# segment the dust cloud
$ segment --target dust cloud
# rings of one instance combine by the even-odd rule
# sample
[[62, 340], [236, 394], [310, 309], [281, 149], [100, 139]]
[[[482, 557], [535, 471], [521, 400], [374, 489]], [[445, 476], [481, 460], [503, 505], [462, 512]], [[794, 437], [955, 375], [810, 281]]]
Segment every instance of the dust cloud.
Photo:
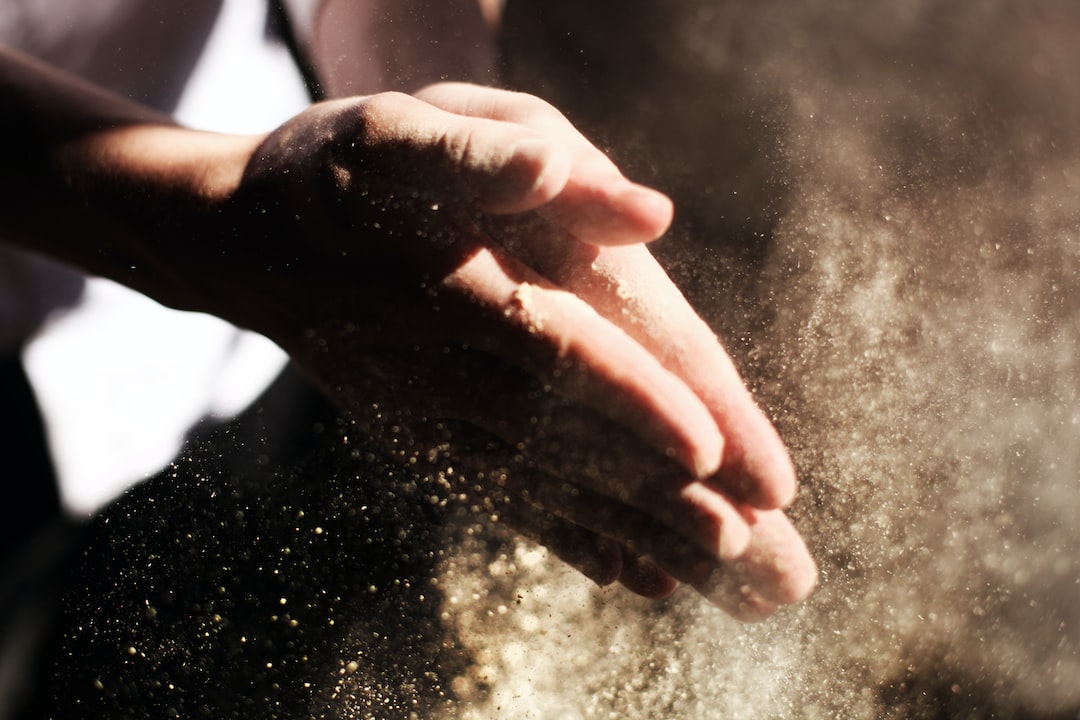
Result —
[[[736, 623], [686, 589], [661, 602], [646, 602], [616, 588], [599, 589], [537, 548], [444, 502], [433, 486], [381, 460], [329, 407], [302, 403], [280, 386], [238, 425], [208, 431], [174, 472], [137, 488], [98, 519], [72, 577], [57, 658], [55, 717], [592, 719], [847, 718], [1075, 718], [1080, 712], [1080, 441], [1080, 42], [1080, 6], [1068, 0], [727, 2], [626, 0], [618, 5], [547, 0], [535, 16], [523, 0], [508, 5], [508, 72], [515, 83], [553, 100], [637, 177], [671, 192], [680, 207], [676, 225], [655, 251], [722, 339], [791, 449], [803, 486], [791, 513], [821, 567], [821, 586], [808, 601], [755, 626]], [[292, 465], [285, 457], [295, 444], [326, 456]]]
[[513, 65], [521, 84], [551, 98], [685, 208], [672, 237], [656, 250], [724, 340], [791, 448], [804, 485], [792, 513], [822, 568], [822, 585], [807, 603], [754, 627], [732, 622], [686, 591], [657, 605], [598, 588], [535, 558], [525, 546], [458, 556], [446, 608], [479, 661], [458, 686], [480, 699], [458, 717], [583, 718], [1072, 718], [1080, 711], [1080, 441], [1080, 161], [1076, 141], [1080, 95], [1080, 8], [1069, 2], [678, 3], [653, 22], [659, 48], [610, 48], [610, 33], [584, 31], [596, 11], [554, 2], [553, 34], [565, 39], [562, 57]]

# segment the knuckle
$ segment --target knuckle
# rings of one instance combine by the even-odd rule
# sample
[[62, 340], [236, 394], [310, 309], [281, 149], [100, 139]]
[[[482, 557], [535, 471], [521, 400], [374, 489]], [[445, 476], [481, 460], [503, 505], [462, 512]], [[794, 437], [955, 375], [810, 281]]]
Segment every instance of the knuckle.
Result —
[[390, 91], [368, 96], [360, 100], [358, 108], [361, 125], [361, 130], [367, 140], [374, 141], [387, 136], [410, 110], [412, 105], [419, 101], [401, 92]]
[[475, 130], [471, 128], [456, 128], [454, 129], [443, 129], [439, 131], [438, 138], [435, 145], [441, 154], [455, 166], [470, 166], [476, 159], [476, 141]]
[[522, 92], [514, 92], [512, 95], [512, 100], [518, 108], [518, 112], [527, 117], [565, 120], [565, 117], [556, 107], [545, 100], [535, 95]]

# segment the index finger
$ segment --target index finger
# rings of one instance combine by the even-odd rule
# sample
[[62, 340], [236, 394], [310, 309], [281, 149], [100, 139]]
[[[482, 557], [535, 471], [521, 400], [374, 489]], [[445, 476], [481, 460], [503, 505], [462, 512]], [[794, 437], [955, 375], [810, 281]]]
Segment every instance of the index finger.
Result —
[[725, 442], [721, 465], [711, 482], [744, 501], [764, 510], [785, 506], [793, 499], [796, 487], [794, 468], [779, 435], [753, 399], [715, 334], [696, 312], [644, 245], [600, 248], [582, 245], [559, 228], [532, 214], [487, 219], [488, 231], [527, 265], [584, 300], [594, 310], [627, 333], [692, 390], [707, 407]]
[[610, 159], [579, 132], [565, 116], [549, 103], [528, 94], [455, 83], [443, 83], [423, 89], [416, 96], [441, 109], [464, 116], [501, 121], [532, 129], [569, 154], [572, 162], [569, 177], [561, 192], [535, 211], [582, 242], [598, 245], [621, 245], [649, 242], [658, 238], [668, 229], [673, 217], [673, 202], [662, 193], [627, 179]]
[[795, 470], [779, 434], [752, 397], [729, 355], [723, 348], [715, 334], [692, 307], [647, 249], [640, 247], [604, 248], [589, 266], [576, 268], [573, 279], [559, 278], [607, 317], [616, 320], [631, 336], [657, 356], [661, 363], [685, 382], [708, 407], [725, 441], [724, 459], [714, 479], [731, 493], [761, 509], [784, 507], [793, 500], [796, 490]]

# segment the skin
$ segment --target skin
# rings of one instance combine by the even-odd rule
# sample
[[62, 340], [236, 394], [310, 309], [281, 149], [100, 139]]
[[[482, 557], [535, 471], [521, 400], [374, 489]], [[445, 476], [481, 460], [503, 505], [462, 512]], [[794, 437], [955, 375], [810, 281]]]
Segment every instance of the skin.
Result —
[[25, 139], [0, 171], [0, 231], [7, 240], [120, 282], [175, 308], [208, 312], [275, 340], [325, 393], [406, 463], [440, 455], [462, 469], [459, 491], [522, 533], [537, 540], [600, 584], [618, 580], [637, 594], [662, 598], [683, 581], [736, 617], [755, 621], [811, 592], [817, 570], [781, 508], [795, 496], [795, 475], [782, 443], [745, 388], [726, 353], [646, 249], [671, 222], [673, 207], [664, 195], [629, 181], [554, 108], [531, 96], [465, 84], [430, 85], [411, 95], [384, 93], [318, 103], [264, 137], [198, 133], [12, 53], [1, 52], [0, 67], [4, 137]]

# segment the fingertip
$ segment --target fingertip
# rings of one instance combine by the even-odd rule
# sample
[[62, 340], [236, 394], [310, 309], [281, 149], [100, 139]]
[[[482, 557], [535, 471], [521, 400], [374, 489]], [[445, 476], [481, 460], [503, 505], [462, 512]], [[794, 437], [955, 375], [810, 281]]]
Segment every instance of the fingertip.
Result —
[[784, 581], [777, 584], [775, 592], [771, 594], [771, 599], [782, 604], [794, 604], [802, 602], [812, 594], [818, 583], [818, 567], [806, 550], [804, 545], [801, 552], [791, 554], [787, 557], [779, 560], [785, 565], [780, 570]]
[[818, 586], [819, 574], [816, 563], [811, 559], [800, 571], [793, 574], [794, 581], [787, 584], [788, 591], [779, 597], [779, 601], [788, 604], [800, 603], [808, 598]]
[[710, 557], [722, 561], [732, 561], [744, 555], [749, 548], [752, 537], [752, 533], [748, 518], [726, 497], [712, 488], [700, 483], [692, 483], [681, 489], [680, 498], [686, 505], [687, 509], [704, 528], [697, 534], [700, 544]]
[[696, 478], [706, 478], [716, 473], [722, 464], [724, 447], [724, 437], [717, 431], [709, 435], [705, 442], [695, 448], [693, 459]]
[[619, 203], [627, 220], [635, 224], [636, 235], [644, 242], [650, 242], [662, 236], [670, 226], [674, 216], [674, 203], [668, 196], [656, 190], [641, 185], [631, 184], [629, 188], [619, 194]]
[[762, 471], [765, 476], [771, 478], [771, 482], [759, 483], [759, 487], [763, 488], [763, 509], [779, 509], [788, 507], [794, 502], [798, 489], [797, 474], [791, 457], [777, 435], [773, 452], [769, 453], [765, 462], [766, 467]]
[[750, 511], [748, 519], [754, 537], [748, 555], [742, 561], [747, 573], [760, 593], [769, 600], [781, 604], [793, 604], [805, 600], [817, 586], [818, 568], [802, 538], [786, 516], [779, 510], [765, 512]]
[[719, 560], [730, 561], [743, 555], [749, 547], [752, 540], [752, 531], [749, 525], [736, 510], [732, 515], [739, 519], [725, 521], [715, 554]]
[[668, 597], [677, 589], [679, 582], [655, 563], [647, 558], [630, 554], [624, 551], [622, 571], [618, 579], [622, 585], [632, 592], [642, 597], [656, 600]]
[[695, 480], [703, 480], [714, 476], [721, 470], [725, 449], [725, 439], [709, 410], [697, 395], [676, 376], [665, 370], [655, 378], [656, 392], [652, 398], [651, 419], [643, 428], [656, 447], [690, 473]]
[[672, 201], [663, 193], [620, 178], [611, 186], [594, 189], [591, 194], [575, 187], [565, 202], [559, 198], [559, 217], [579, 240], [598, 246], [621, 246], [652, 242], [664, 235], [673, 220], [674, 208]]
[[[695, 480], [702, 480], [713, 477], [720, 469], [724, 456], [725, 440], [711, 414], [699, 397], [676, 376], [658, 364], [653, 356], [639, 364], [636, 373], [627, 376], [634, 384], [624, 384], [622, 392], [638, 396], [634, 406], [624, 409], [638, 415], [641, 419], [636, 425], [639, 436], [670, 460], [677, 464]], [[630, 425], [634, 415], [625, 412], [612, 418]]]
[[749, 519], [754, 519], [751, 515], [744, 516], [724, 494], [701, 483], [692, 483], [679, 490], [680, 509], [690, 529], [690, 535], [707, 554], [711, 561], [728, 561], [740, 558], [750, 546], [752, 535]]
[[[544, 538], [545, 545], [558, 557], [600, 587], [605, 587], [619, 580], [623, 572], [624, 554], [620, 545], [614, 541], [601, 536], [594, 536], [592, 542], [567, 542], [568, 537], [556, 538], [550, 534]], [[575, 528], [576, 533], [588, 533], [582, 529]]]
[[573, 168], [562, 192], [543, 208], [542, 212], [550, 221], [564, 228], [578, 240], [592, 245], [616, 247], [652, 242], [662, 236], [671, 224], [674, 213], [674, 204], [666, 195], [655, 190], [633, 183], [610, 171], [597, 173], [598, 177], [584, 177], [579, 168]]
[[614, 541], [597, 535], [594, 554], [584, 556], [578, 568], [591, 580], [601, 587], [605, 587], [619, 580], [624, 570], [625, 555], [620, 545]]
[[796, 499], [798, 492], [798, 481], [796, 471], [792, 462], [787, 453], [783, 451], [782, 458], [778, 460], [774, 473], [777, 480], [774, 484], [773, 491], [769, 497], [772, 502], [771, 506], [780, 509], [789, 507]]
[[694, 479], [702, 480], [715, 476], [720, 470], [723, 457], [724, 440], [713, 424], [701, 422], [697, 423], [688, 422], [689, 428], [683, 428], [683, 435], [677, 435], [669, 441], [677, 444], [668, 447], [668, 455], [691, 473]]
[[742, 501], [760, 510], [785, 509], [795, 500], [798, 486], [796, 471], [790, 456], [773, 426], [756, 411], [742, 414], [746, 421], [737, 426], [722, 418], [717, 422], [728, 441], [725, 456], [711, 483], [728, 491]]
[[793, 503], [797, 495], [798, 487], [796, 472], [787, 452], [778, 452], [764, 462], [738, 465], [728, 472], [722, 465], [718, 472], [718, 476], [732, 478], [723, 485], [733, 484], [735, 493], [753, 507], [762, 510], [774, 510], [787, 508]]

